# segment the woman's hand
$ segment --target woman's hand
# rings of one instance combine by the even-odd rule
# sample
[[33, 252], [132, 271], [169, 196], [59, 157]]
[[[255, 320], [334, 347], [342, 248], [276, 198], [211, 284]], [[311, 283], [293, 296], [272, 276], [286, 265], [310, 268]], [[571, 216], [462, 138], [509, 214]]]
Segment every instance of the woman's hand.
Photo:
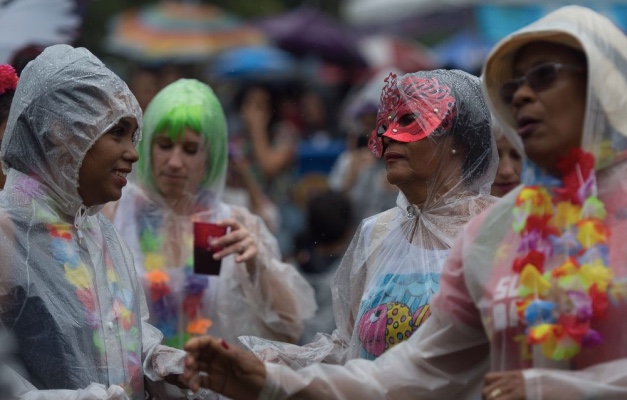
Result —
[[243, 262], [247, 262], [254, 259], [257, 254], [257, 246], [255, 240], [248, 229], [234, 219], [224, 219], [216, 223], [217, 225], [230, 228], [230, 232], [219, 238], [214, 239], [210, 244], [212, 247], [221, 248], [221, 250], [214, 253], [214, 259], [219, 260], [231, 254], [237, 254], [235, 261], [239, 263]]
[[523, 374], [521, 370], [516, 371], [496, 372], [485, 374], [482, 395], [483, 400], [526, 400], [525, 385]]
[[188, 352], [185, 362], [185, 370], [182, 376], [182, 381], [193, 391], [197, 391], [201, 386], [235, 399], [257, 399], [264, 385], [266, 377], [265, 365], [253, 354], [234, 346], [229, 346], [224, 340], [208, 336], [204, 336], [190, 339], [184, 348]]

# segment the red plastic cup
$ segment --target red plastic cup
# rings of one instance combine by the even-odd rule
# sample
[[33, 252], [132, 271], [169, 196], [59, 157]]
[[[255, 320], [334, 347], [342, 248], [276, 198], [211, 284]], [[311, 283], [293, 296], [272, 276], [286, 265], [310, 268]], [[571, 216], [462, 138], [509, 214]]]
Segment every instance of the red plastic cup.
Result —
[[217, 260], [213, 259], [214, 252], [220, 251], [222, 248], [215, 248], [211, 246], [210, 242], [215, 239], [225, 235], [227, 231], [227, 227], [219, 226], [213, 223], [196, 221], [193, 225], [194, 241], [194, 273], [206, 275], [219, 275], [221, 267], [221, 260]]

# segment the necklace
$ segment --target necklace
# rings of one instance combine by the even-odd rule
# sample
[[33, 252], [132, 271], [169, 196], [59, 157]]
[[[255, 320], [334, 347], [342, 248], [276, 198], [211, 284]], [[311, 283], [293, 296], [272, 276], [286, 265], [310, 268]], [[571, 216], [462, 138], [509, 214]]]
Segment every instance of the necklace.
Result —
[[[203, 294], [209, 286], [209, 277], [193, 274], [193, 257], [190, 255], [183, 265], [184, 282], [182, 290], [184, 298], [180, 304], [172, 289], [171, 278], [168, 266], [168, 261], [161, 251], [164, 247], [165, 237], [157, 233], [161, 223], [161, 218], [140, 217], [141, 221], [140, 225], [140, 248], [144, 256], [144, 266], [147, 271], [144, 278], [148, 286], [149, 297], [154, 313], [153, 318], [157, 320], [154, 325], [164, 334], [164, 344], [181, 349], [186, 341], [194, 335], [206, 334], [213, 323], [211, 319], [203, 317], [201, 313], [203, 306]], [[179, 242], [184, 249], [193, 247], [193, 237], [190, 232], [184, 231]]]
[[593, 155], [584, 152], [578, 148], [570, 151], [568, 155], [557, 163], [562, 176], [561, 187], [551, 188], [537, 185], [524, 187], [517, 197], [514, 209], [513, 230], [520, 235], [521, 241], [512, 268], [519, 276], [517, 311], [519, 319], [527, 326], [526, 333], [527, 342], [532, 345], [539, 345], [544, 356], [554, 360], [570, 359], [579, 353], [582, 347], [591, 347], [602, 343], [602, 336], [591, 327], [592, 322], [604, 318], [609, 305], [608, 294], [613, 278], [613, 273], [609, 266], [609, 250], [608, 246], [610, 231], [605, 222], [606, 213], [604, 204], [597, 197]]
[[[86, 325], [92, 332], [92, 343], [95, 351], [97, 367], [104, 370], [108, 369], [107, 351], [105, 343], [103, 320], [101, 315], [104, 311], [97, 295], [99, 289], [94, 283], [96, 279], [92, 271], [100, 266], [90, 267], [81, 260], [76, 227], [62, 220], [46, 206], [54, 203], [41, 187], [36, 190], [28, 190], [40, 185], [30, 178], [25, 178], [24, 186], [18, 186], [19, 191], [45, 206], [36, 206], [35, 218], [44, 226], [48, 234], [52, 258], [62, 270], [65, 278], [75, 289], [76, 296], [84, 308]], [[106, 279], [112, 306], [110, 311], [116, 324], [108, 326], [121, 344], [126, 366], [111, 378], [111, 383], [121, 386], [131, 398], [136, 393], [142, 393], [143, 383], [143, 374], [140, 354], [141, 350], [141, 340], [133, 307], [135, 300], [133, 292], [124, 287], [115, 268], [106, 242], [99, 231], [87, 226], [90, 236], [96, 239], [98, 243], [102, 243], [102, 253]]]

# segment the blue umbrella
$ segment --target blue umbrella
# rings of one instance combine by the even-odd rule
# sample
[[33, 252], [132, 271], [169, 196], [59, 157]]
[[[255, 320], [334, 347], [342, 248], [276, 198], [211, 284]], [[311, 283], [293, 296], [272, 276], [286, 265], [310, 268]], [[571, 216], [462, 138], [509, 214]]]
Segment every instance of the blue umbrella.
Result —
[[209, 75], [215, 78], [273, 79], [286, 78], [292, 77], [296, 71], [296, 61], [290, 54], [282, 50], [272, 47], [246, 47], [236, 48], [222, 52], [214, 58], [209, 67]]

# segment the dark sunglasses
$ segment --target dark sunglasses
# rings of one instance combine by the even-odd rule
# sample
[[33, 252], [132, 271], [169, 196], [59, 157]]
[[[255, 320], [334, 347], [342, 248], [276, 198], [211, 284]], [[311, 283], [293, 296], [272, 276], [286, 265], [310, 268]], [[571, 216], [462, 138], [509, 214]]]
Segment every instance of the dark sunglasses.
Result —
[[575, 72], [582, 72], [586, 69], [581, 66], [556, 63], [551, 62], [536, 66], [528, 71], [525, 75], [508, 81], [503, 84], [499, 90], [499, 94], [503, 102], [507, 105], [512, 104], [514, 95], [520, 86], [527, 83], [531, 89], [537, 92], [548, 89], [557, 79], [561, 70], [571, 70]]

